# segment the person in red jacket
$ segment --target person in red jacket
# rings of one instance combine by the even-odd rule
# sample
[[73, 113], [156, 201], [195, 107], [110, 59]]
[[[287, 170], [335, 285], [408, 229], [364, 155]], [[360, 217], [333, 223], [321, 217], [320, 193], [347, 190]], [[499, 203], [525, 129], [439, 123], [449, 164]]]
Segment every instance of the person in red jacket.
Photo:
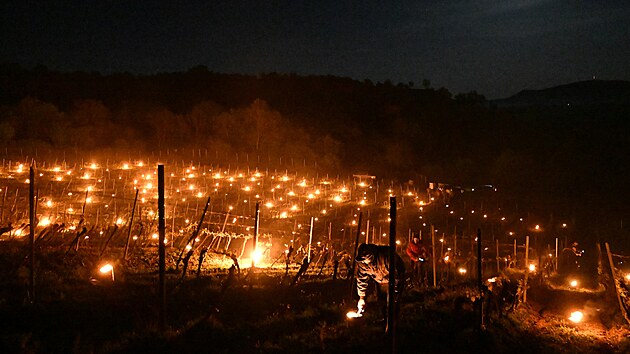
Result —
[[409, 244], [406, 250], [407, 255], [409, 256], [412, 262], [417, 262], [422, 260], [420, 259], [424, 260], [425, 255], [426, 251], [422, 245], [420, 243], [418, 238], [416, 237], [415, 236]]
[[[356, 258], [357, 266], [357, 292], [359, 299], [357, 306], [361, 313], [365, 305], [366, 292], [370, 280], [377, 282], [377, 294], [380, 302], [386, 299], [385, 295], [388, 291], [390, 267], [389, 256], [389, 246], [380, 246], [373, 244], [361, 244], [358, 249]], [[394, 264], [395, 270], [395, 280], [394, 289], [397, 303], [404, 289], [405, 267], [402, 259], [396, 252]]]
[[407, 247], [406, 252], [409, 257], [410, 257], [412, 270], [412, 279], [424, 286], [424, 263], [427, 258], [427, 252], [424, 246], [422, 245], [417, 237], [414, 237]]

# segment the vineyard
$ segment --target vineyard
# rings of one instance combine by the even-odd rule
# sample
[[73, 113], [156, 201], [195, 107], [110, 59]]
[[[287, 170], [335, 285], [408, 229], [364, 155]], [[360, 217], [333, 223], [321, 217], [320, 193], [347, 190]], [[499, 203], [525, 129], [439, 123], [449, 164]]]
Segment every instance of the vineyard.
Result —
[[[140, 159], [93, 161], [38, 160], [24, 158], [4, 161], [0, 170], [1, 207], [0, 264], [5, 274], [0, 285], [0, 313], [10, 325], [1, 333], [0, 342], [11, 351], [26, 352], [72, 351], [85, 352], [173, 351], [260, 352], [387, 351], [379, 300], [370, 294], [365, 317], [349, 321], [344, 314], [355, 307], [356, 296], [351, 284], [353, 250], [357, 243], [388, 243], [390, 197], [397, 197], [397, 251], [401, 256], [414, 236], [431, 252], [419, 274], [408, 269], [409, 283], [403, 298], [397, 346], [401, 351], [474, 352], [488, 348], [501, 353], [526, 344], [531, 351], [623, 352], [629, 348], [627, 326], [610, 290], [600, 283], [614, 284], [626, 302], [624, 272], [613, 267], [613, 277], [603, 278], [601, 269], [610, 274], [611, 268], [589, 268], [585, 261], [579, 274], [580, 285], [567, 285], [572, 278], [558, 276], [558, 251], [568, 247], [572, 240], [567, 223], [558, 223], [552, 231], [532, 214], [510, 207], [495, 186], [454, 186], [425, 180], [389, 181], [365, 174], [335, 177], [318, 173], [227, 165], [198, 161], [159, 161]], [[160, 329], [158, 318], [158, 164], [164, 165], [167, 329]], [[476, 265], [480, 263], [490, 292], [484, 299], [490, 302], [493, 279], [498, 275], [518, 289], [516, 306], [509, 309], [502, 300], [488, 310], [482, 330], [476, 313], [481, 293], [476, 286]], [[28, 242], [32, 229], [34, 242], [34, 275], [30, 285]], [[31, 185], [34, 191], [34, 222], [31, 230], [29, 194]], [[570, 320], [567, 314], [582, 309], [584, 322]], [[529, 303], [524, 303], [521, 292], [529, 286]], [[477, 259], [478, 235], [482, 236], [481, 259]], [[616, 266], [623, 257], [614, 254]], [[530, 284], [521, 281], [530, 274]]]

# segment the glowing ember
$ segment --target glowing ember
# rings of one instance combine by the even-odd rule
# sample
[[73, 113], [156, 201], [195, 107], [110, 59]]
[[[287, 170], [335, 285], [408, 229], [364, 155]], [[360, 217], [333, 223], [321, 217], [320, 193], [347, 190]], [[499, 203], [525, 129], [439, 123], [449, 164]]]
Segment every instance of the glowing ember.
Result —
[[580, 311], [576, 311], [572, 312], [569, 318], [569, 320], [575, 323], [578, 323], [582, 321], [583, 317], [583, 313]]
[[362, 317], [362, 313], [355, 311], [349, 311], [346, 316], [347, 316], [348, 319], [350, 319]]
[[259, 263], [262, 258], [263, 254], [262, 255], [262, 250], [258, 249], [256, 249], [256, 250], [252, 252], [251, 257], [253, 262], [255, 263]]
[[39, 221], [38, 226], [40, 226], [45, 227], [50, 225], [51, 224], [51, 220], [48, 217], [44, 217]]
[[110, 264], [108, 263], [104, 265], [99, 269], [100, 272], [104, 274], [112, 271], [113, 270], [113, 266]]

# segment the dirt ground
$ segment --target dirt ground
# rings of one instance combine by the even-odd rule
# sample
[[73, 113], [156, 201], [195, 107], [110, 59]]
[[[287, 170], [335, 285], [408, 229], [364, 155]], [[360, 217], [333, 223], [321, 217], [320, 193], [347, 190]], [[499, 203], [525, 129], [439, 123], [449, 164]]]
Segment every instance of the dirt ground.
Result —
[[[312, 270], [292, 286], [297, 267], [292, 267], [286, 277], [283, 268], [261, 268], [252, 273], [245, 269], [231, 276], [226, 268], [205, 269], [198, 278], [193, 270], [182, 282], [181, 273], [170, 267], [167, 276], [167, 328], [163, 333], [158, 330], [157, 274], [138, 264], [115, 264], [115, 281], [96, 270], [98, 265], [91, 257], [78, 255], [59, 256], [51, 253], [39, 262], [47, 270], [37, 273], [36, 302], [24, 301], [27, 287], [14, 268], [15, 256], [6, 247], [0, 258], [0, 266], [9, 270], [0, 282], [0, 316], [3, 322], [0, 339], [3, 352], [64, 352], [99, 353], [122, 352], [201, 352], [229, 353], [272, 352], [390, 352], [382, 308], [373, 291], [369, 290], [366, 314], [361, 318], [349, 320], [344, 314], [357, 307], [349, 281], [343, 278], [333, 280], [329, 268], [318, 275], [318, 270]], [[584, 293], [531, 287], [527, 304], [520, 303], [515, 309], [498, 312], [487, 311], [482, 330], [473, 300], [478, 296], [473, 283], [459, 282], [433, 288], [408, 288], [403, 297], [395, 335], [396, 351], [437, 353], [518, 352], [624, 353], [630, 351], [630, 330], [603, 292]], [[569, 321], [566, 312], [572, 308], [569, 302], [585, 311], [584, 321], [576, 324]], [[145, 263], [152, 267], [154, 260], [147, 259]]]

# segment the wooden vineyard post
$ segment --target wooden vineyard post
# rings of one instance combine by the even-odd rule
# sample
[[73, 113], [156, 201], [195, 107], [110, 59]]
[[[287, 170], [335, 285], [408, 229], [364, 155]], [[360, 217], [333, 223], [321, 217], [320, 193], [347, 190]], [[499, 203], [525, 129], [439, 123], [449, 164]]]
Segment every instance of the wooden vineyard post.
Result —
[[29, 174], [29, 242], [29, 300], [32, 304], [35, 299], [35, 278], [34, 274], [35, 272], [34, 268], [35, 264], [34, 259], [34, 234], [36, 225], [35, 224], [35, 200], [34, 185], [35, 183], [34, 168], [31, 164]]
[[396, 325], [396, 314], [395, 307], [398, 306], [395, 292], [396, 288], [396, 210], [396, 197], [390, 197], [390, 216], [389, 253], [389, 263], [388, 306], [387, 325], [386, 332], [388, 333], [391, 345], [391, 353], [396, 353], [396, 343], [395, 339]]
[[529, 270], [529, 240], [529, 235], [527, 235], [526, 238], [525, 259], [525, 263], [524, 267], [525, 269], [525, 273], [523, 287], [523, 303], [527, 303], [527, 285]]
[[8, 186], [4, 188], [4, 193], [3, 195], [2, 204], [0, 208], [0, 224], [4, 224], [4, 209], [6, 198], [8, 191]]
[[480, 294], [479, 301], [479, 317], [480, 315], [479, 321], [480, 329], [484, 329], [484, 314], [483, 316], [484, 310], [483, 306], [484, 300], [483, 278], [482, 257], [482, 245], [481, 230], [477, 228], [477, 270], [478, 286]]
[[362, 212], [359, 213], [359, 218], [357, 226], [357, 230], [356, 235], [354, 249], [352, 256], [352, 267], [349, 286], [350, 292], [350, 300], [352, 300], [353, 292], [354, 276], [355, 278], [356, 261], [357, 253], [359, 238], [361, 228], [362, 218]]
[[499, 241], [500, 240], [496, 239], [496, 257], [497, 273], [500, 272], [500, 262], [499, 245]]
[[[255, 255], [257, 251], [258, 234], [259, 226], [259, 214], [260, 216], [259, 202], [257, 202], [255, 208], [255, 218], [254, 233], [253, 238], [252, 253], [251, 257], [252, 261], [252, 271], [255, 267]], [[309, 250], [310, 252], [310, 247]], [[310, 258], [310, 253], [309, 256]]]
[[627, 312], [626, 312], [617, 287], [616, 282], [614, 269], [614, 265], [612, 260], [612, 256], [608, 242], [605, 243], [605, 244], [609, 262], [611, 273], [612, 278], [611, 279], [620, 308], [620, 310], [624, 318], [628, 324], [630, 324], [630, 320], [628, 317]]
[[134, 200], [133, 207], [131, 214], [131, 218], [130, 218], [128, 231], [127, 240], [124, 251], [124, 259], [127, 260], [128, 256], [128, 251], [130, 242], [134, 218], [136, 207], [139, 191], [139, 189], [136, 189], [136, 192]]
[[454, 261], [457, 256], [457, 230], [455, 226], [455, 230], [453, 236], [454, 247], [453, 248], [453, 260], [454, 258]]
[[166, 327], [166, 299], [165, 276], [165, 210], [164, 175], [164, 165], [159, 164], [158, 167], [158, 217], [159, 225], [158, 223], [159, 239], [158, 253], [159, 259], [159, 282], [158, 286], [159, 306], [159, 325], [160, 331], [164, 331]]
[[311, 217], [310, 221], [309, 238], [308, 249], [307, 256], [307, 260], [310, 265], [311, 260], [312, 246], [313, 231], [314, 223], [314, 217]]
[[[557, 271], [558, 269], [558, 239], [556, 236], [555, 241], [555, 263], [554, 270]], [[598, 246], [599, 248], [599, 244], [598, 242]]]
[[431, 225], [431, 233], [432, 253], [432, 262], [433, 282], [433, 287], [436, 288], [437, 286], [436, 271], [436, 267], [435, 246], [435, 230], [433, 225]]
[[517, 262], [517, 244], [516, 237], [513, 242], [513, 264], [516, 269], [518, 265]]
[[82, 208], [81, 221], [83, 221], [85, 217], [85, 212], [88, 199], [89, 191], [90, 191], [90, 187], [89, 186], [86, 190], [84, 198], [84, 202]]

